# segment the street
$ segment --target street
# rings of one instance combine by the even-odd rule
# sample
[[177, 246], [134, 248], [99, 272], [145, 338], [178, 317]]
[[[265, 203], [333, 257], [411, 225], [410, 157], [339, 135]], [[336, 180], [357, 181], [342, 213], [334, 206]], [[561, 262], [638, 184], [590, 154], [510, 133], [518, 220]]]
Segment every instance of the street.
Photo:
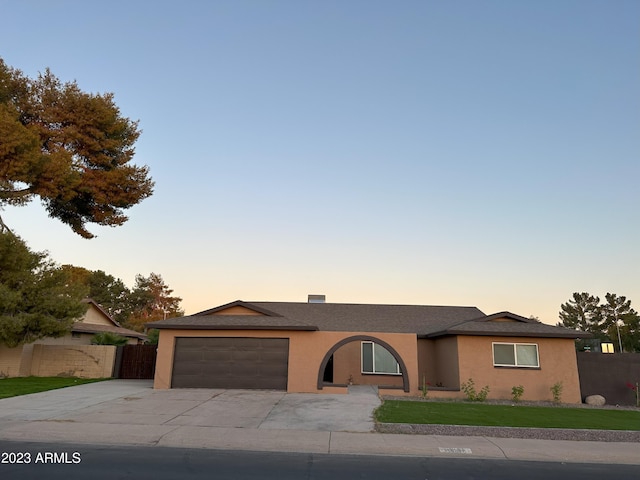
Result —
[[542, 478], [546, 480], [599, 479], [605, 478], [630, 479], [640, 478], [640, 465], [578, 464], [485, 459], [435, 458], [388, 456], [368, 456], [272, 453], [154, 447], [125, 447], [17, 442], [0, 442], [0, 478], [4, 480], [23, 479], [69, 480], [78, 478], [96, 480], [104, 479], [151, 478], [155, 480], [196, 479], [319, 479], [336, 480], [361, 478], [366, 479], [467, 480], [480, 479], [503, 480], [536, 480]]

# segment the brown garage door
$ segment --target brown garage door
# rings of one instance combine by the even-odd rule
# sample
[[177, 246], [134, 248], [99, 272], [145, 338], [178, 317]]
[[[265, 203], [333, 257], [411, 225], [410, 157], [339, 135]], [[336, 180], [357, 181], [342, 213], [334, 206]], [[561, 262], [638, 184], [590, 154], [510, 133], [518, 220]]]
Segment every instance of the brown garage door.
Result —
[[259, 338], [181, 338], [176, 338], [172, 379], [172, 388], [221, 388], [244, 389], [269, 389], [286, 390], [288, 374], [288, 339]]

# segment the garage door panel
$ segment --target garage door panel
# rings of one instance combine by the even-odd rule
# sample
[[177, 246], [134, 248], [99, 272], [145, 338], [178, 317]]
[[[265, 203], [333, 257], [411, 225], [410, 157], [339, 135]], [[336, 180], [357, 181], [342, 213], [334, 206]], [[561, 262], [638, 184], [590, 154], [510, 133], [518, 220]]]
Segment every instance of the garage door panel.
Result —
[[183, 350], [185, 351], [176, 352], [175, 359], [180, 362], [195, 362], [202, 361], [205, 353], [200, 350]]
[[232, 361], [243, 362], [249, 361], [250, 362], [258, 362], [262, 359], [258, 352], [254, 351], [242, 350], [233, 351], [231, 357]]
[[223, 388], [246, 389], [271, 389], [286, 390], [288, 377], [288, 339], [219, 337], [213, 338], [201, 337], [176, 338], [172, 379], [172, 388]]
[[260, 352], [260, 354], [261, 358], [268, 362], [279, 362], [288, 359], [288, 352], [287, 352], [264, 351], [266, 352]]
[[228, 350], [221, 350], [215, 349], [217, 350], [211, 350], [203, 352], [202, 359], [203, 363], [208, 365], [214, 363], [221, 363], [228, 362], [231, 357], [231, 352]]
[[258, 370], [259, 377], [260, 376], [281, 376], [287, 373], [286, 370], [280, 367], [276, 366], [260, 366]]

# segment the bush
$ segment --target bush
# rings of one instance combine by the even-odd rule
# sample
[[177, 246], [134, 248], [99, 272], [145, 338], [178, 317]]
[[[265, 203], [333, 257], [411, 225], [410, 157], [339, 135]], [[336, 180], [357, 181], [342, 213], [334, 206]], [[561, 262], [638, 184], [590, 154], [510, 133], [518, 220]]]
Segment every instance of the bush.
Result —
[[159, 340], [159, 330], [157, 329], [150, 329], [147, 335], [147, 339], [144, 344], [153, 345], [157, 345]]
[[556, 382], [550, 389], [552, 393], [554, 403], [560, 403], [563, 389], [563, 385], [562, 382]]
[[110, 332], [104, 332], [96, 334], [92, 337], [91, 344], [96, 345], [109, 345], [122, 346], [127, 344], [128, 342], [127, 338]]
[[512, 398], [514, 402], [519, 402], [524, 392], [524, 387], [521, 385], [517, 386], [513, 386], [512, 389]]
[[474, 379], [469, 378], [467, 382], [463, 382], [461, 385], [461, 390], [466, 394], [467, 400], [472, 401], [477, 401], [481, 402], [485, 401], [487, 397], [490, 390], [488, 385], [483, 387], [480, 392], [476, 392]]
[[430, 383], [426, 381], [426, 376], [423, 375], [422, 382], [421, 387], [420, 385], [420, 390], [422, 394], [423, 398], [428, 398], [429, 387], [432, 385]]

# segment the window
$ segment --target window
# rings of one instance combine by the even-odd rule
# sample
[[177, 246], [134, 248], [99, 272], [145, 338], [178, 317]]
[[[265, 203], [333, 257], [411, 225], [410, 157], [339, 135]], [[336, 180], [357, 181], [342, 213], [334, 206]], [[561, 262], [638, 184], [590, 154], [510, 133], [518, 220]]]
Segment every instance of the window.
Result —
[[493, 356], [494, 366], [526, 367], [531, 368], [539, 368], [538, 348], [537, 344], [500, 343], [493, 343]]
[[399, 365], [391, 353], [386, 349], [380, 345], [365, 340], [362, 344], [362, 373], [377, 374], [402, 375], [401, 374]]

